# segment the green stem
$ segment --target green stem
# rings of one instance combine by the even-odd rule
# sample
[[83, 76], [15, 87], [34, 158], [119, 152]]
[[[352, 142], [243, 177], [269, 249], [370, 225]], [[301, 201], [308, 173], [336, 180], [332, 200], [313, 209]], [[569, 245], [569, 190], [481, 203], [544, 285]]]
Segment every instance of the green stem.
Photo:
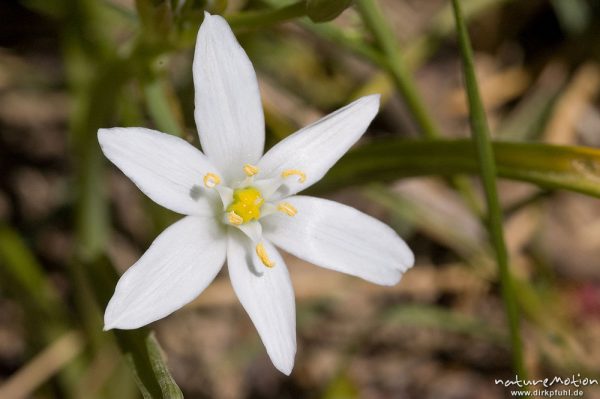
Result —
[[499, 202], [496, 184], [496, 165], [485, 113], [480, 96], [476, 78], [471, 45], [463, 18], [458, 0], [452, 0], [453, 7], [456, 23], [458, 38], [462, 59], [465, 83], [469, 106], [472, 135], [478, 154], [480, 172], [485, 192], [488, 210], [488, 226], [491, 239], [495, 249], [499, 272], [502, 292], [509, 325], [514, 370], [522, 379], [526, 378], [519, 324], [519, 311], [512, 286], [513, 282], [510, 272], [508, 254], [504, 238], [501, 206]]
[[246, 28], [263, 27], [266, 25], [272, 25], [301, 17], [306, 14], [306, 6], [305, 1], [299, 1], [287, 6], [279, 8], [245, 12], [226, 16], [227, 19], [232, 28]]
[[409, 70], [399, 51], [399, 47], [394, 34], [388, 22], [377, 5], [373, 0], [357, 0], [356, 4], [365, 24], [372, 33], [377, 43], [387, 58], [387, 67], [398, 89], [406, 101], [406, 104], [423, 133], [428, 138], [436, 138], [440, 136], [440, 132], [427, 111], [423, 101], [420, 97]]
[[182, 121], [181, 111], [178, 105], [178, 101], [171, 88], [168, 81], [164, 80], [158, 73], [154, 73], [154, 75], [142, 83], [147, 106], [149, 112], [155, 124], [160, 131], [180, 137], [184, 136], [184, 129]]
[[[441, 134], [437, 126], [427, 110], [425, 105], [419, 94], [410, 71], [399, 50], [399, 45], [395, 37], [393, 30], [374, 0], [357, 0], [356, 4], [364, 22], [371, 32], [387, 59], [385, 64], [398, 90], [402, 94], [407, 106], [425, 137], [429, 139], [439, 138]], [[469, 181], [460, 176], [454, 176], [449, 179], [449, 183], [461, 194], [467, 204], [476, 215], [481, 216], [482, 212], [477, 196]]]
[[362, 41], [350, 36], [340, 29], [330, 24], [317, 24], [306, 21], [301, 21], [303, 27], [328, 40], [349, 50], [370, 62], [382, 68], [387, 68], [387, 61], [380, 51], [367, 44]]

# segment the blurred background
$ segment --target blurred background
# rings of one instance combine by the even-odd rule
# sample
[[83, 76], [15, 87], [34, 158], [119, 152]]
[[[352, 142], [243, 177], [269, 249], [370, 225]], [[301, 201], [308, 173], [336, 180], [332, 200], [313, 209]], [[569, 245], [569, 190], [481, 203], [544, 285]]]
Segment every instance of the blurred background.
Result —
[[[365, 93], [383, 93], [382, 109], [362, 141], [469, 137], [468, 116], [450, 4], [443, 0], [393, 0], [328, 2], [332, 11], [318, 1], [86, 0], [5, 0], [0, 3], [0, 398], [141, 398], [129, 363], [137, 358], [126, 350], [140, 337], [102, 332], [101, 315], [118, 277], [177, 216], [150, 202], [128, 179], [101, 156], [95, 135], [99, 127], [143, 126], [178, 135], [198, 145], [193, 118], [192, 58], [194, 41], [204, 10], [226, 15], [256, 68], [265, 109], [268, 146]], [[440, 175], [447, 175], [441, 164], [439, 173], [402, 178], [372, 176], [373, 182], [336, 181], [335, 174], [315, 188], [315, 193], [352, 205], [392, 225], [416, 252], [417, 263], [396, 287], [380, 287], [287, 257], [297, 298], [298, 352], [292, 376], [285, 377], [272, 366], [252, 324], [236, 298], [224, 273], [192, 304], [151, 326], [175, 382], [187, 398], [436, 398], [504, 398], [511, 390], [495, 384], [495, 378], [514, 378], [508, 329], [492, 250], [481, 215], [485, 208], [479, 180], [472, 176], [460, 181], [468, 195]], [[476, 73], [495, 140], [600, 147], [600, 3], [595, 0], [462, 0], [475, 52]], [[516, 299], [520, 308], [525, 365], [530, 377], [577, 376], [600, 379], [600, 203], [597, 198], [567, 191], [543, 189], [529, 183], [501, 180], [499, 184]], [[599, 386], [583, 388], [586, 398], [600, 398]], [[402, 58], [389, 66], [389, 41]], [[376, 31], [382, 27], [391, 29], [387, 46]], [[383, 22], [368, 16], [373, 7], [382, 9]], [[600, 177], [586, 171], [589, 182], [600, 185]]]

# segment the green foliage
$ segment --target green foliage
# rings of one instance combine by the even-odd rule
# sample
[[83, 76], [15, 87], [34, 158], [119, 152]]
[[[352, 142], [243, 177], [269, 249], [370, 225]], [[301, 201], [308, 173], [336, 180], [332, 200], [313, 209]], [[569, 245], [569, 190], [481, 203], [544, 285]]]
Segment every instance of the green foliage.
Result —
[[[437, 140], [425, 141], [394, 139], [380, 139], [362, 145], [351, 151], [336, 164], [312, 192], [330, 191], [351, 185], [357, 185], [372, 182], [387, 182], [398, 178], [431, 175], [446, 176], [460, 174], [478, 174], [477, 152], [470, 140]], [[568, 190], [593, 196], [600, 197], [600, 186], [598, 182], [600, 175], [600, 150], [584, 147], [563, 146], [538, 143], [493, 142], [494, 155], [499, 177], [532, 183], [544, 188]]]
[[353, 0], [306, 0], [306, 14], [312, 21], [317, 23], [322, 22], [326, 22], [334, 19], [342, 13], [347, 8], [351, 5]]
[[26, 308], [29, 316], [28, 322], [34, 332], [39, 334], [36, 338], [39, 344], [47, 343], [64, 330], [60, 325], [66, 321], [66, 316], [61, 305], [59, 296], [48, 279], [43, 268], [19, 234], [8, 226], [0, 226], [0, 274], [7, 287], [15, 297], [24, 297], [23, 304]]
[[333, 379], [322, 396], [322, 399], [347, 399], [360, 398], [360, 393], [354, 381], [345, 374], [341, 374], [341, 375]]
[[[121, 331], [116, 333], [118, 341], [121, 346], [125, 356], [133, 370], [136, 382], [144, 399], [174, 399], [183, 398], [183, 394], [173, 379], [166, 365], [159, 345], [153, 333], [145, 329], [140, 329], [130, 332]], [[145, 343], [141, 347], [139, 343]]]
[[[145, 399], [172, 399], [183, 398], [182, 393], [170, 374], [163, 357], [162, 350], [153, 333], [148, 328], [141, 328], [134, 330], [113, 330], [112, 332], [115, 336], [118, 344], [131, 367], [137, 384]], [[94, 282], [92, 285], [94, 296], [104, 310], [112, 295], [119, 277], [111, 263], [106, 258], [102, 257], [92, 262], [80, 265], [88, 271], [90, 279]]]

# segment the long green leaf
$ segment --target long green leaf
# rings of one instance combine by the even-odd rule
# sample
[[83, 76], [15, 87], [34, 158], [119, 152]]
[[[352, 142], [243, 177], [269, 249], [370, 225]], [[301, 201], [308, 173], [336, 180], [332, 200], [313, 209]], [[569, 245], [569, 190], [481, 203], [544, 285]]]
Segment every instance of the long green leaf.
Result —
[[153, 371], [157, 379], [164, 397], [170, 399], [183, 398], [183, 395], [180, 389], [175, 382], [168, 369], [164, 360], [161, 347], [155, 337], [154, 333], [150, 333], [146, 339], [146, 346]]
[[[133, 330], [112, 330], [122, 351], [130, 364], [137, 384], [145, 399], [172, 399], [183, 398], [181, 391], [170, 374], [162, 355], [162, 351], [151, 330], [144, 328]], [[96, 298], [104, 309], [111, 297], [118, 278], [114, 268], [106, 258], [100, 258], [95, 261], [81, 266], [86, 268], [94, 282], [93, 287]]]
[[459, 0], [452, 0], [453, 7], [462, 62], [469, 109], [469, 115], [473, 141], [477, 150], [479, 167], [486, 198], [488, 215], [487, 219], [490, 238], [494, 246], [496, 259], [498, 266], [501, 286], [510, 332], [513, 366], [517, 374], [522, 378], [526, 378], [526, 373], [523, 356], [522, 342], [520, 328], [520, 316], [509, 265], [509, 257], [504, 236], [502, 211], [497, 191], [496, 180], [497, 172], [487, 119], [480, 95], [474, 64], [470, 41], [462, 13]]
[[58, 294], [46, 276], [44, 270], [17, 231], [8, 226], [0, 225], [0, 260], [2, 264], [0, 271], [4, 289], [11, 290], [16, 297], [22, 298], [21, 302], [25, 307], [32, 330], [37, 332], [37, 339], [41, 341], [40, 344], [45, 344], [54, 339], [67, 328], [67, 318]]
[[[393, 139], [381, 139], [362, 145], [351, 151], [337, 163], [311, 192], [323, 192], [354, 185], [358, 185], [366, 183], [391, 181], [399, 178], [428, 175], [441, 175], [474, 174], [478, 173], [477, 153], [471, 140], [440, 140], [424, 141]], [[600, 150], [586, 147], [564, 146], [536, 143], [493, 142], [493, 146], [498, 175], [504, 178], [532, 183], [544, 188], [569, 190], [600, 198]]]

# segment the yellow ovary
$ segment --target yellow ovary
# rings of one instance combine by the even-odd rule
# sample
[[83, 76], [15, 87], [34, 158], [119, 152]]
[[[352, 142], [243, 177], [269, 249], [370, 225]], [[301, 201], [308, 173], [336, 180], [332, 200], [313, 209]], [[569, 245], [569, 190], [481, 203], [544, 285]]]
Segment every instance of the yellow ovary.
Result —
[[239, 219], [232, 217], [231, 213], [240, 217], [241, 219], [241, 223], [232, 223], [237, 224], [246, 223], [253, 220], [258, 220], [260, 216], [260, 209], [264, 202], [262, 195], [256, 188], [251, 187], [247, 187], [242, 189], [238, 189], [233, 192], [233, 202], [227, 207], [226, 211], [230, 214], [229, 218], [230, 222], [233, 220], [239, 221]]

